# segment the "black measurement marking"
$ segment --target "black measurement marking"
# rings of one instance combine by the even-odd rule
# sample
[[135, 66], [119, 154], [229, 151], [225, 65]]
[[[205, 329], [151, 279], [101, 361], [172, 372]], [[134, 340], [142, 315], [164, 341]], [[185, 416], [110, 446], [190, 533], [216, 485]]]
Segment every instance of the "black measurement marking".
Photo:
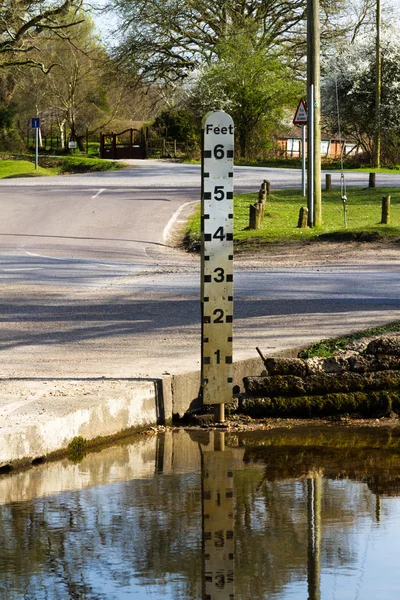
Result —
[[204, 337], [203, 339], [203, 343], [208, 343], [209, 342], [209, 338], [208, 337]]
[[212, 156], [212, 152], [209, 150], [204, 150], [204, 155], [203, 153], [204, 158], [211, 158]]
[[204, 297], [204, 301], [203, 299], [204, 303], [209, 302], [209, 297]]
[[232, 241], [233, 239], [233, 233], [227, 233], [226, 236], [226, 240], [228, 241]]
[[228, 377], [227, 379], [228, 383], [233, 383], [233, 378], [232, 377]]
[[233, 158], [234, 155], [233, 150], [228, 150], [227, 153], [227, 158]]
[[204, 240], [207, 241], [211, 241], [212, 239], [212, 238], [211, 234], [205, 234], [204, 236]]
[[210, 316], [204, 316], [203, 318], [203, 322], [204, 324], [208, 324], [211, 323], [211, 319]]
[[232, 274], [229, 274], [226, 276], [227, 282], [233, 282], [233, 276]]
[[233, 340], [233, 338], [232, 337], [228, 337], [227, 340], [228, 342], [232, 342]]
[[226, 496], [227, 500], [229, 498], [233, 498], [233, 492], [232, 490], [228, 490], [227, 492], [226, 490]]
[[233, 178], [233, 172], [229, 172], [228, 177]]
[[232, 302], [233, 300], [233, 296], [228, 296], [228, 301]]
[[231, 260], [229, 261], [233, 260], [233, 255], [228, 255], [228, 260]]
[[232, 530], [228, 530], [227, 532], [226, 530], [226, 539], [233, 539], [233, 532]]
[[233, 199], [233, 192], [227, 192], [226, 196], [228, 200], [231, 199]]
[[209, 173], [207, 172], [208, 173], [204, 173], [203, 176], [205, 178], [209, 178]]
[[229, 213], [228, 216], [229, 219], [233, 219], [234, 215], [231, 213]]
[[233, 321], [233, 315], [227, 315], [226, 318], [226, 323], [232, 323]]
[[211, 192], [204, 192], [204, 199], [207, 200], [211, 200], [212, 196]]
[[208, 364], [207, 365], [211, 364], [211, 360], [210, 357], [204, 357], [204, 364]]
[[210, 215], [209, 214], [205, 214], [203, 217], [204, 220], [206, 220], [210, 219]]
[[210, 283], [211, 281], [211, 275], [205, 275], [204, 278], [204, 283]]
[[203, 385], [209, 384], [207, 383], [209, 382], [208, 378], [204, 378], [203, 381]]
[[229, 478], [233, 478], [233, 471], [227, 471], [227, 477]]
[[210, 256], [204, 256], [204, 260], [207, 261], [209, 261], [210, 260]]
[[232, 364], [232, 356], [226, 356], [225, 359], [225, 363], [228, 364]]

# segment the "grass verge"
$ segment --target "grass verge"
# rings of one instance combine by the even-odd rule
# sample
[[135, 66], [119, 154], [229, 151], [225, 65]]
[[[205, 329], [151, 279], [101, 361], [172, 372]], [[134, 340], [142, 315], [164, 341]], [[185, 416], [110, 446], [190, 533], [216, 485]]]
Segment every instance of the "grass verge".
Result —
[[[267, 201], [264, 222], [259, 230], [249, 230], [249, 207], [258, 201], [258, 193], [236, 195], [234, 199], [234, 242], [236, 251], [252, 251], [268, 249], [277, 243], [324, 241], [378, 241], [385, 238], [397, 239], [400, 235], [400, 188], [390, 187], [380, 188], [351, 188], [347, 190], [347, 228], [344, 227], [344, 212], [339, 190], [322, 191], [322, 205], [323, 225], [319, 227], [301, 229], [297, 227], [299, 211], [302, 206], [306, 206], [307, 202], [299, 190], [286, 190], [274, 191]], [[184, 247], [190, 251], [198, 251], [200, 247], [200, 210], [189, 219], [184, 235]], [[385, 225], [381, 223], [382, 196], [391, 196], [391, 225]]]
[[[292, 158], [273, 158], [260, 161], [235, 158], [235, 165], [240, 166], [249, 166], [267, 168], [301, 168], [302, 164], [301, 158]], [[344, 171], [359, 172], [394, 173], [400, 172], [400, 165], [391, 165], [386, 167], [376, 168], [369, 166], [361, 166], [353, 161], [349, 160], [344, 162]], [[340, 160], [331, 160], [323, 159], [321, 165], [323, 171], [341, 171], [341, 165]]]
[[35, 164], [29, 160], [4, 159], [0, 160], [0, 178], [33, 177], [66, 174], [106, 171], [110, 170], [121, 169], [126, 166], [122, 163], [93, 158], [75, 157], [71, 156], [63, 157], [39, 156], [39, 168], [35, 170]]
[[313, 344], [299, 353], [300, 358], [324, 357], [333, 356], [336, 351], [346, 349], [350, 343], [364, 338], [377, 336], [391, 333], [400, 332], [400, 321], [396, 321], [385, 325], [365, 329], [341, 337], [322, 340]]

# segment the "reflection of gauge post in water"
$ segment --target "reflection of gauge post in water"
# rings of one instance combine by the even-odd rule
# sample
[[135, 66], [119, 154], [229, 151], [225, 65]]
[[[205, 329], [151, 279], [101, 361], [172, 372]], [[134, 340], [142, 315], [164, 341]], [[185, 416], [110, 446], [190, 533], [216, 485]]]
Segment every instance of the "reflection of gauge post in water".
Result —
[[232, 401], [233, 375], [232, 349], [233, 335], [233, 175], [234, 127], [232, 118], [226, 113], [219, 111], [207, 115], [203, 121], [202, 186], [202, 205], [201, 209], [202, 225], [201, 282], [202, 321], [202, 391], [204, 404], [221, 405], [222, 410], [218, 412], [220, 421], [224, 420], [224, 413], [222, 405]]
[[234, 498], [232, 456], [230, 449], [225, 450], [224, 437], [224, 432], [216, 431], [211, 433], [208, 445], [201, 446], [202, 482], [203, 575], [203, 600], [235, 600], [234, 582]]

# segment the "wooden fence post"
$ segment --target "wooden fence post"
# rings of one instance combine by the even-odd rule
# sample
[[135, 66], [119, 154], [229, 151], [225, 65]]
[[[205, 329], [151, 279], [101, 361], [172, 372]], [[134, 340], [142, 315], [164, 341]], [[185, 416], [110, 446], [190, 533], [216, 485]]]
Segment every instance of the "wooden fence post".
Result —
[[371, 188], [375, 188], [376, 186], [376, 173], [369, 173], [369, 187]]
[[332, 189], [331, 180], [331, 174], [326, 174], [326, 184], [325, 189], [328, 191]]
[[301, 207], [299, 213], [298, 224], [297, 228], [306, 228], [308, 224], [308, 208], [306, 207]]
[[252, 204], [254, 205], [250, 205], [249, 224], [249, 229], [255, 230], [260, 229], [262, 217], [262, 212], [263, 212], [261, 204]]
[[385, 196], [387, 197], [382, 197], [382, 212], [381, 223], [384, 224], [390, 224], [390, 205], [391, 197], [389, 196]]
[[265, 189], [267, 197], [268, 195], [269, 197], [271, 190], [271, 185], [269, 181], [268, 180], [264, 180], [262, 185]]

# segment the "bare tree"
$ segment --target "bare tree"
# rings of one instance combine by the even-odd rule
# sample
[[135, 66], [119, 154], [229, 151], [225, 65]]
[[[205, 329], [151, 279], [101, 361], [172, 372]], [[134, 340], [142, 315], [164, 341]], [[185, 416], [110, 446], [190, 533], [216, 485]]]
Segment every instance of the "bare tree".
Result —
[[0, 67], [25, 66], [37, 67], [46, 72], [52, 68], [53, 64], [46, 64], [32, 55], [37, 53], [39, 40], [50, 33], [62, 37], [68, 37], [68, 31], [83, 20], [77, 15], [83, 0], [59, 0], [54, 2], [37, 0], [4, 0], [0, 7]]

